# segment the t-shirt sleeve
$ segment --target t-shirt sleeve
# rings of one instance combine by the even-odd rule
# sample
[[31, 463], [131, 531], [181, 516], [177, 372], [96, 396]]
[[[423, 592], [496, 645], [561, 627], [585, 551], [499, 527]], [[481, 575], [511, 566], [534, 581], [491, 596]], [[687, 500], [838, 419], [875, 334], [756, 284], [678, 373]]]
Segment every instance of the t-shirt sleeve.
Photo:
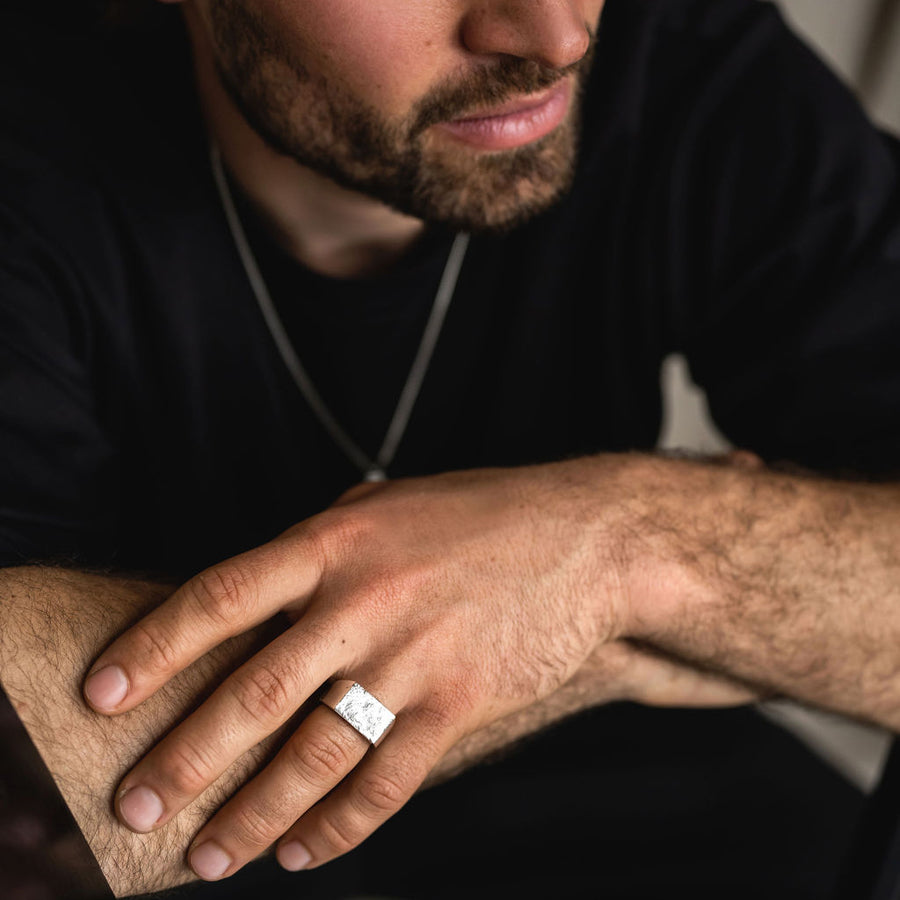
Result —
[[98, 421], [95, 393], [91, 388], [91, 356], [99, 349], [92, 346], [89, 326], [80, 303], [77, 277], [63, 255], [18, 216], [0, 205], [0, 565], [17, 565], [31, 562], [92, 563], [109, 556], [115, 529], [115, 456], [112, 443]]
[[722, 20], [733, 10], [724, 38], [697, 45], [697, 58], [708, 55], [706, 70], [672, 133], [665, 164], [667, 184], [661, 216], [666, 225], [665, 266], [674, 348], [686, 354], [695, 380], [707, 391], [713, 420], [735, 444], [756, 450], [769, 461], [788, 460], [820, 470], [888, 476], [900, 475], [900, 142], [871, 123], [850, 90], [789, 30], [774, 7], [767, 3], [721, 0]]

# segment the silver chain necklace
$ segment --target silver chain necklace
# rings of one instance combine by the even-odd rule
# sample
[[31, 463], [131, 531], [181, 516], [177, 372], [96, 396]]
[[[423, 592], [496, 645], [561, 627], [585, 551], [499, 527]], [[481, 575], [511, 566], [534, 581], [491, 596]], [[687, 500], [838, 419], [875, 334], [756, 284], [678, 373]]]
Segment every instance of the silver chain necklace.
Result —
[[340, 449], [363, 474], [364, 480], [371, 482], [384, 481], [406, 429], [414, 406], [419, 394], [456, 287], [469, 242], [469, 233], [460, 233], [454, 239], [420, 344], [382, 445], [375, 459], [371, 459], [345, 431], [328, 408], [299, 359], [275, 306], [246, 235], [225, 173], [220, 151], [214, 144], [211, 149], [212, 170], [232, 236], [263, 317], [287, 369], [319, 421]]

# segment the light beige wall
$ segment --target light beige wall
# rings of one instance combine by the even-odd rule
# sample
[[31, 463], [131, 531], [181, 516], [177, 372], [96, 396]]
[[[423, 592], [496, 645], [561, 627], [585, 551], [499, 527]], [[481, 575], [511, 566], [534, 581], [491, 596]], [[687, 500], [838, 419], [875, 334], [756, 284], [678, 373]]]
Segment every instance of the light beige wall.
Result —
[[777, 0], [776, 4], [780, 7], [794, 27], [819, 48], [830, 62], [849, 80], [853, 81], [858, 76], [871, 21], [880, 0]]
[[890, 13], [885, 16], [884, 39], [883, 51], [878, 57], [879, 64], [875, 73], [876, 77], [867, 98], [870, 110], [879, 121], [900, 136], [900, 0], [890, 0]]
[[900, 0], [775, 0], [791, 23], [860, 94], [871, 114], [883, 125], [900, 133]]

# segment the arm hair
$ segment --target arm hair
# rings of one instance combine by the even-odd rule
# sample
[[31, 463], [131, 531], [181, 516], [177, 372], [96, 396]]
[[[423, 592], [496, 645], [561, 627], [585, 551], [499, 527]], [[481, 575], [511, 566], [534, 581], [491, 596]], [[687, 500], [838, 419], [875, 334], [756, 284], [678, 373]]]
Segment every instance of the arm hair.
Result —
[[172, 593], [173, 586], [46, 567], [0, 569], [0, 681], [78, 823], [114, 894], [119, 897], [171, 888], [197, 879], [185, 863], [185, 852], [193, 836], [217, 808], [265, 762], [277, 741], [277, 736], [246, 754], [198, 799], [166, 826], [151, 834], [134, 834], [120, 824], [113, 814], [112, 799], [119, 780], [172, 727], [201, 702], [222, 678], [273, 636], [271, 625], [227, 642], [183, 672], [137, 709], [112, 719], [101, 716], [88, 709], [80, 694], [85, 671], [107, 642]]

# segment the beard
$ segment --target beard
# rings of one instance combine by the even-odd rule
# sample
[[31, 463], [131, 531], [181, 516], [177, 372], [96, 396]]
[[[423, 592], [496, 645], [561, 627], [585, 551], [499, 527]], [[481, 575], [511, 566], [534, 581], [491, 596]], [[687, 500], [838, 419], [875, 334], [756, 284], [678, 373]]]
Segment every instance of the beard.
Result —
[[[491, 66], [474, 71], [463, 80], [447, 81], [435, 87], [401, 121], [390, 121], [341, 86], [309, 71], [282, 40], [244, 0], [217, 0], [210, 6], [216, 62], [221, 82], [241, 114], [270, 148], [348, 189], [373, 197], [400, 213], [457, 230], [476, 232], [505, 232], [520, 225], [550, 207], [571, 188], [576, 167], [581, 89], [590, 65], [593, 47], [581, 61], [565, 69], [552, 69], [530, 60], [507, 57]], [[567, 117], [561, 125], [540, 140], [508, 151], [474, 153], [449, 141], [434, 141], [429, 128], [484, 106], [498, 105], [514, 96], [535, 93], [555, 85], [564, 77], [572, 77], [575, 87]]]

